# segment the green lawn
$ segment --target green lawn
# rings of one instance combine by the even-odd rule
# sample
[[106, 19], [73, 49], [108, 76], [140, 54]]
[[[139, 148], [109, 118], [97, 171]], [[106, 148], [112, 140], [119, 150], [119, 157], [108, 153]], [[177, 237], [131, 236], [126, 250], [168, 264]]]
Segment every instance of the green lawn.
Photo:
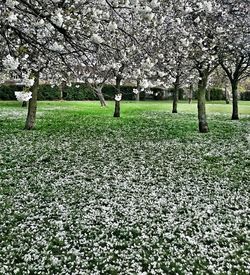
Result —
[[207, 104], [210, 133], [200, 135], [197, 130], [196, 104], [178, 103], [179, 114], [171, 114], [171, 102], [149, 102], [122, 102], [122, 118], [113, 118], [113, 103], [108, 101], [108, 107], [102, 109], [97, 102], [39, 102], [36, 129], [32, 131], [22, 131], [27, 110], [17, 102], [0, 102], [0, 274], [168, 274], [249, 274], [250, 242], [249, 216], [250, 134], [250, 102], [240, 102], [240, 121], [230, 121], [231, 106], [218, 101]]

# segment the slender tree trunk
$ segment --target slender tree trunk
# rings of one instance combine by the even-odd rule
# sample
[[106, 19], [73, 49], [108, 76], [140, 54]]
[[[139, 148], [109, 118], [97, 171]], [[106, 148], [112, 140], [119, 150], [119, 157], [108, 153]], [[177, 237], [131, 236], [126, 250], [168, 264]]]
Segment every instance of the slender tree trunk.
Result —
[[120, 117], [120, 101], [116, 101], [115, 99], [115, 106], [114, 117]]
[[23, 101], [22, 103], [22, 107], [27, 107], [27, 101]]
[[229, 94], [227, 87], [225, 85], [225, 98], [226, 104], [229, 104], [230, 103]]
[[[115, 108], [114, 115], [112, 116], [116, 117], [120, 117], [120, 101], [115, 100]], [[116, 93], [117, 95], [120, 94], [120, 86], [122, 78], [121, 75], [118, 75], [116, 78]]]
[[173, 100], [172, 113], [177, 113], [177, 108], [178, 98], [179, 90], [175, 85], [173, 95]]
[[137, 80], [137, 87], [136, 87], [138, 92], [135, 96], [135, 100], [138, 101], [140, 101], [140, 95], [141, 89], [140, 84], [140, 80]]
[[180, 82], [180, 78], [177, 74], [176, 80], [174, 85], [173, 96], [173, 104], [172, 113], [177, 113], [177, 106], [179, 95]]
[[207, 122], [206, 113], [206, 108], [205, 104], [206, 100], [206, 89], [208, 76], [204, 75], [203, 75], [199, 81], [198, 86], [198, 114], [199, 128], [199, 132], [202, 133], [206, 133], [209, 131]]
[[193, 85], [191, 84], [189, 88], [188, 101], [190, 105], [192, 103], [193, 93]]
[[34, 83], [32, 87], [31, 86], [32, 97], [29, 101], [28, 108], [28, 112], [25, 125], [25, 130], [30, 130], [34, 128], [35, 126], [36, 117], [37, 105], [37, 96], [39, 84], [39, 72], [35, 72], [33, 73], [34, 79]]
[[238, 107], [238, 83], [237, 81], [233, 81], [231, 82], [232, 88], [233, 103], [232, 120], [239, 120]]
[[60, 95], [60, 99], [62, 102], [63, 98], [63, 92], [64, 86], [62, 82], [59, 87]]
[[97, 87], [96, 89], [96, 93], [100, 102], [102, 107], [108, 106], [106, 104], [106, 102], [102, 92], [102, 87]]

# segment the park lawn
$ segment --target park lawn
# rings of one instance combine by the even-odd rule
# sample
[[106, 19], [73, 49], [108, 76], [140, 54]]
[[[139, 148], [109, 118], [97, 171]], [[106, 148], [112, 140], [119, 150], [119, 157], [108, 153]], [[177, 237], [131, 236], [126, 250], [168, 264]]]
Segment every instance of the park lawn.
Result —
[[112, 118], [113, 103], [109, 102], [107, 108], [101, 108], [98, 102], [39, 102], [36, 129], [32, 131], [23, 131], [26, 110], [16, 102], [0, 102], [0, 274], [188, 274], [250, 274], [249, 188], [250, 102], [240, 102], [240, 121], [230, 121], [231, 106], [220, 102], [207, 104], [209, 129], [209, 134], [198, 134], [196, 104], [179, 103], [179, 114], [171, 114], [171, 102], [155, 102], [122, 102], [122, 118]]

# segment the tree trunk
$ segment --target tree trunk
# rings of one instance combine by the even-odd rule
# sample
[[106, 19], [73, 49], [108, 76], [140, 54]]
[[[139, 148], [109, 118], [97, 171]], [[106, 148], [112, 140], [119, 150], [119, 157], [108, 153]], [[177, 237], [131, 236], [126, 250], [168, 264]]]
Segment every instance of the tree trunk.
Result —
[[28, 112], [25, 125], [25, 130], [30, 130], [34, 128], [35, 126], [36, 117], [37, 105], [37, 96], [39, 84], [39, 72], [35, 72], [33, 73], [34, 79], [34, 83], [32, 87], [31, 86], [32, 97], [29, 101], [28, 108]]
[[60, 95], [60, 99], [62, 102], [63, 98], [63, 95], [64, 85], [62, 82], [59, 87]]
[[173, 100], [172, 113], [177, 113], [177, 109], [178, 95], [178, 88], [175, 87], [174, 89], [173, 96]]
[[140, 101], [140, 92], [138, 92], [135, 96], [136, 101]]
[[198, 85], [198, 95], [197, 93], [198, 101], [198, 114], [199, 128], [199, 132], [202, 133], [206, 133], [209, 131], [206, 116], [206, 108], [205, 104], [206, 100], [206, 89], [208, 76], [205, 75], [200, 78]]
[[177, 74], [176, 80], [174, 85], [173, 96], [173, 104], [172, 113], [177, 113], [177, 106], [179, 95], [180, 79], [180, 78]]
[[107, 106], [106, 103], [105, 99], [102, 92], [102, 87], [98, 87], [97, 89], [96, 87], [96, 93], [101, 104], [101, 107], [103, 107]]
[[22, 107], [27, 107], [27, 101], [23, 101], [22, 103]]
[[116, 101], [115, 99], [115, 106], [114, 117], [120, 117], [120, 101]]
[[232, 120], [239, 120], [238, 109], [238, 82], [236, 81], [232, 81], [231, 83], [232, 87], [232, 91], [233, 103]]
[[138, 101], [140, 101], [140, 95], [141, 89], [140, 84], [140, 80], [137, 80], [137, 87], [136, 88], [138, 92], [135, 96], [135, 100]]
[[189, 88], [188, 101], [190, 105], [192, 103], [193, 93], [193, 85], [191, 84]]
[[[115, 108], [114, 115], [112, 116], [116, 117], [120, 117], [120, 101], [115, 100]], [[120, 94], [120, 87], [122, 78], [121, 75], [118, 75], [116, 78], [116, 93], [117, 95]]]
[[230, 103], [230, 99], [228, 90], [226, 86], [225, 87], [225, 98], [226, 104], [229, 104]]

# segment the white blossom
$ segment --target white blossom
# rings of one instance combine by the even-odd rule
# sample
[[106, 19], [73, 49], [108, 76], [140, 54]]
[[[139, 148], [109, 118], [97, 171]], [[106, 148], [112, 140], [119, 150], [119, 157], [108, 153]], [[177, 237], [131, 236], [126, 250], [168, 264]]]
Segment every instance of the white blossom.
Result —
[[111, 31], [115, 31], [118, 27], [116, 23], [114, 22], [110, 22], [108, 26], [108, 29]]
[[134, 87], [133, 92], [133, 93], [137, 95], [139, 93], [138, 89], [135, 89]]
[[64, 50], [64, 46], [63, 45], [58, 43], [59, 42], [54, 42], [54, 43], [51, 47], [51, 49], [55, 51], [62, 52]]
[[20, 91], [16, 91], [15, 94], [16, 97], [19, 102], [25, 102], [29, 101], [32, 97], [32, 93], [30, 92]]
[[101, 37], [97, 34], [93, 34], [90, 39], [91, 41], [97, 44], [100, 44], [104, 42], [103, 38]]
[[115, 101], [121, 101], [122, 99], [122, 94], [120, 93], [121, 94], [116, 94], [115, 97]]
[[35, 79], [33, 78], [24, 78], [23, 80], [23, 84], [27, 87], [32, 87], [34, 85]]
[[18, 15], [13, 12], [10, 12], [8, 17], [7, 20], [11, 23], [16, 22], [18, 18], [17, 16]]
[[143, 79], [140, 84], [142, 88], [143, 87], [145, 89], [149, 87], [149, 85], [150, 85], [148, 80], [147, 79]]
[[6, 70], [16, 70], [18, 68], [19, 64], [19, 60], [16, 58], [15, 58], [9, 54], [3, 59], [3, 66], [4, 66]]
[[5, 3], [7, 7], [14, 9], [13, 8], [19, 3], [17, 1], [11, 0], [6, 0], [6, 3]]
[[63, 15], [61, 13], [59, 9], [51, 18], [51, 19], [53, 22], [55, 24], [59, 27], [61, 27], [64, 21]]

